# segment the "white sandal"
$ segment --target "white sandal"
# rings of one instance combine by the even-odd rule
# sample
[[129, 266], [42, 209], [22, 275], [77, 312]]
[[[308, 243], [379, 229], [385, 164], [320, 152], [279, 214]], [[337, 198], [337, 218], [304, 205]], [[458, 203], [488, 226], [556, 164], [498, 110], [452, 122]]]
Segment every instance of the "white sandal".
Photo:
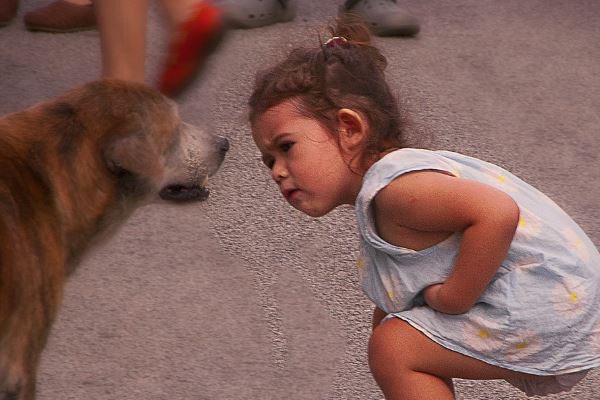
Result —
[[287, 22], [293, 20], [296, 14], [297, 5], [296, 0], [220, 0], [216, 3], [223, 8], [227, 16], [228, 21], [233, 28], [247, 29], [260, 27], [282, 22]]

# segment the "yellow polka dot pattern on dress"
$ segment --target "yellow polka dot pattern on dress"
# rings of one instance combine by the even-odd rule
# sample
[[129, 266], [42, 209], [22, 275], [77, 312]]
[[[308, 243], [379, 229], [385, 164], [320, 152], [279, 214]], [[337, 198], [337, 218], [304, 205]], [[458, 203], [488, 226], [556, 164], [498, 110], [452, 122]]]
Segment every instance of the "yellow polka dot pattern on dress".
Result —
[[360, 270], [364, 269], [365, 265], [365, 260], [361, 257], [357, 260], [356, 264], [358, 269]]
[[[554, 374], [600, 367], [600, 314], [597, 310], [600, 303], [600, 255], [589, 237], [564, 211], [541, 192], [501, 167], [457, 153], [406, 148], [390, 153], [374, 164], [365, 175], [356, 204], [356, 211], [361, 243], [361, 255], [364, 261], [358, 261], [361, 286], [367, 297], [381, 308], [404, 320], [444, 347], [500, 367], [531, 374]], [[452, 315], [437, 312], [424, 303], [423, 290], [430, 285], [445, 281], [452, 272], [464, 240], [463, 232], [458, 232], [449, 239], [421, 251], [416, 251], [395, 246], [383, 240], [377, 231], [372, 206], [377, 193], [403, 174], [426, 170], [435, 170], [484, 184], [508, 194], [519, 208], [517, 227], [506, 256], [477, 303], [464, 314]]]
[[393, 301], [395, 299], [396, 295], [394, 291], [392, 290], [388, 290], [387, 293], [388, 298]]
[[574, 292], [570, 292], [572, 293], [569, 293], [569, 301], [572, 303], [577, 303], [578, 301], [577, 293]]
[[481, 329], [478, 334], [480, 338], [484, 338], [485, 339], [490, 337], [490, 334], [488, 330], [482, 329]]
[[529, 345], [529, 343], [525, 341], [517, 343], [515, 347], [520, 350], [522, 350], [526, 349]]

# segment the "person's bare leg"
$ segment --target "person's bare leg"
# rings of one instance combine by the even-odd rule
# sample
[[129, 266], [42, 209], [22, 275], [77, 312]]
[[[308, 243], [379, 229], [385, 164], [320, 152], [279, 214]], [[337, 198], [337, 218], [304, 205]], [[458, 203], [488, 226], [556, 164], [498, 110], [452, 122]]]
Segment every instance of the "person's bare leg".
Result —
[[148, 0], [95, 0], [93, 3], [95, 8], [100, 34], [102, 58], [102, 76], [106, 78], [114, 78], [144, 83], [145, 77], [145, 53], [148, 6]]
[[387, 400], [450, 400], [455, 398], [451, 378], [476, 379], [537, 379], [541, 380], [550, 378], [529, 375], [497, 367], [447, 349], [437, 344], [404, 321], [396, 318], [385, 321], [374, 330], [369, 343], [369, 363], [373, 376], [383, 392]]

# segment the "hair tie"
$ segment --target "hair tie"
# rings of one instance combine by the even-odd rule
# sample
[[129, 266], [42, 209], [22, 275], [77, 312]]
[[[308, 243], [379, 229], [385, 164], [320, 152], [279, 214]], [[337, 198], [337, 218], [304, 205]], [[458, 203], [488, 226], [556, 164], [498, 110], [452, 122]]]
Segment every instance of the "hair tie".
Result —
[[340, 36], [333, 36], [333, 37], [329, 39], [324, 43], [324, 47], [332, 48], [338, 46], [347, 46], [349, 41], [345, 38]]

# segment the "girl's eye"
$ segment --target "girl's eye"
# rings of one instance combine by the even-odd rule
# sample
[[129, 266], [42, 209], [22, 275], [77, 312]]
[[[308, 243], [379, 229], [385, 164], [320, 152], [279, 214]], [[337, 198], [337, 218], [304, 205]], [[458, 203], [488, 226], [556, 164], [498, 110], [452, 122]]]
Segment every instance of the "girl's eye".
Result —
[[293, 143], [291, 142], [284, 142], [279, 145], [280, 150], [284, 152], [288, 152], [291, 148], [293, 145]]
[[274, 165], [274, 161], [271, 159], [267, 159], [262, 161], [267, 168], [272, 169]]

